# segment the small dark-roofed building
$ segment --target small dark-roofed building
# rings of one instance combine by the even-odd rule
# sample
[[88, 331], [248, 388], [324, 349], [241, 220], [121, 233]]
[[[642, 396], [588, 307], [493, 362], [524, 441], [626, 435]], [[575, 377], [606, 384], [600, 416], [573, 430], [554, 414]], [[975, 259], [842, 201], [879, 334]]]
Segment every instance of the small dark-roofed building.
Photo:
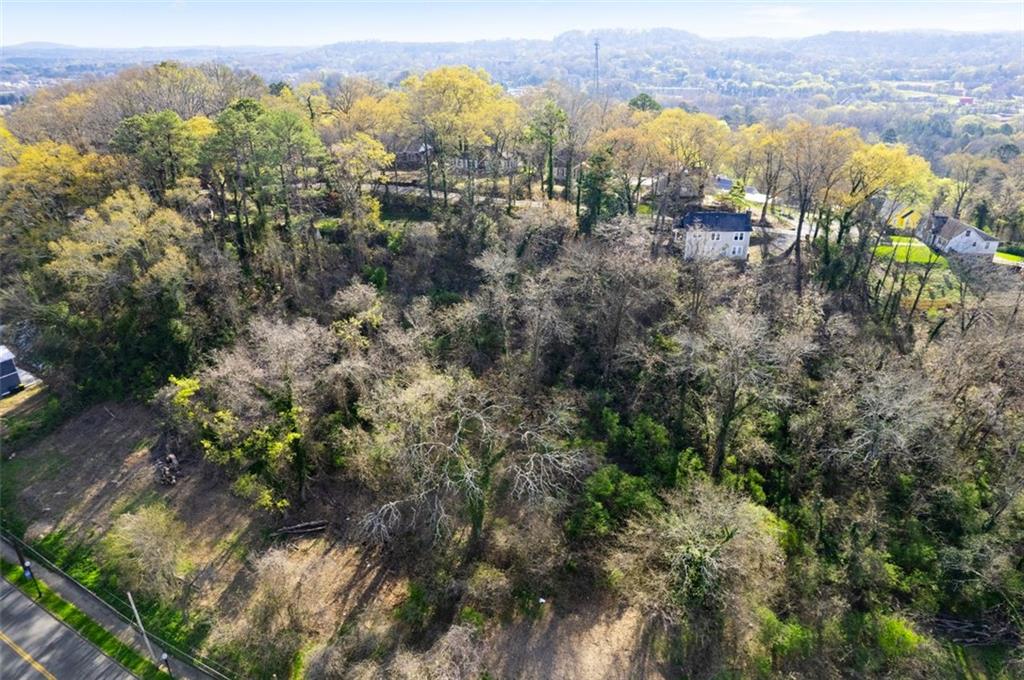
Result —
[[677, 221], [676, 228], [685, 234], [683, 252], [685, 258], [723, 258], [745, 260], [748, 254], [752, 224], [750, 211], [740, 213], [696, 210], [687, 213]]

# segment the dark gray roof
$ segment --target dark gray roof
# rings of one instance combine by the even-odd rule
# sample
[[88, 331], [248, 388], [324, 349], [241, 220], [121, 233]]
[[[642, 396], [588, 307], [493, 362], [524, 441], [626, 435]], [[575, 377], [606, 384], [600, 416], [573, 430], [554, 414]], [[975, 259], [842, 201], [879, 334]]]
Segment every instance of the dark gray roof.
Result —
[[698, 227], [712, 231], [723, 231], [746, 232], [752, 231], [750, 212], [735, 213], [719, 211], [693, 211], [684, 215], [679, 225], [683, 228]]
[[997, 241], [997, 239], [989, 234], [958, 219], [939, 213], [934, 213], [930, 216], [928, 227], [932, 234], [936, 234], [942, 237], [947, 242], [961, 233], [970, 230], [972, 234], [986, 241]]

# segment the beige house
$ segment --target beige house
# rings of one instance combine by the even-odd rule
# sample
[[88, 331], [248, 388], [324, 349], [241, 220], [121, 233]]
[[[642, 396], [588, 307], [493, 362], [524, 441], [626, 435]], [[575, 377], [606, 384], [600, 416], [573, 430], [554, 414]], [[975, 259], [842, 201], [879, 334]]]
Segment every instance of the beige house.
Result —
[[686, 214], [676, 225], [677, 239], [681, 237], [683, 254], [685, 259], [725, 259], [746, 261], [748, 254], [752, 229], [751, 212], [735, 213], [716, 211], [693, 211]]

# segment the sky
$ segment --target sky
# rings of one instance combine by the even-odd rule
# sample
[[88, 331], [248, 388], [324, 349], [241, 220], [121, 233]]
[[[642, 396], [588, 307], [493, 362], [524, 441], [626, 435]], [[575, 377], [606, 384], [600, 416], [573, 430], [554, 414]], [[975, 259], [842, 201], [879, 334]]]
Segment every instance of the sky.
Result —
[[568, 30], [677, 28], [711, 38], [756, 36], [792, 38], [839, 30], [885, 30], [1024, 31], [1024, 0], [825, 0], [811, 1], [733, 0], [590, 1], [520, 2], [477, 0], [434, 2], [325, 0], [290, 2], [275, 0], [149, 0], [93, 2], [85, 0], [0, 0], [0, 46], [39, 41], [98, 47], [125, 47], [211, 45], [309, 46], [356, 40], [413, 41], [465, 41], [478, 39], [529, 38], [548, 39]]

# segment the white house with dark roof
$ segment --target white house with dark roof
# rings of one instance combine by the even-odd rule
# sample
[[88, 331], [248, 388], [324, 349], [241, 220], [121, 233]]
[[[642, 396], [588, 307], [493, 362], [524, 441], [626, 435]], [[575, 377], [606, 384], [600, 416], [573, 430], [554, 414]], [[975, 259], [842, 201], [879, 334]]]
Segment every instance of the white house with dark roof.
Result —
[[683, 256], [688, 259], [716, 259], [747, 260], [752, 230], [751, 215], [750, 211], [739, 213], [719, 211], [693, 211], [684, 215], [677, 223], [676, 228], [677, 236], [683, 240]]
[[978, 228], [950, 216], [939, 213], [933, 213], [918, 223], [916, 234], [919, 240], [945, 254], [986, 255], [993, 258], [1000, 243], [996, 238]]

